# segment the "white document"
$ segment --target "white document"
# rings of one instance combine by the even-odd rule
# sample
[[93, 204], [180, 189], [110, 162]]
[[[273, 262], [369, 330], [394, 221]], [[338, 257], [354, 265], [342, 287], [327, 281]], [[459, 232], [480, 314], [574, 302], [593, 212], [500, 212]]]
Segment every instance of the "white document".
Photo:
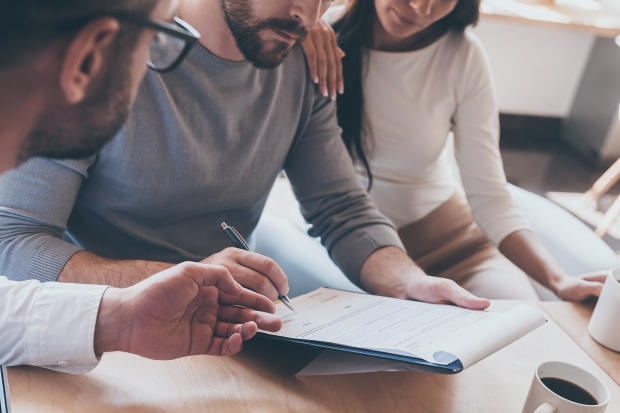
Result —
[[[296, 312], [292, 312], [279, 302], [275, 313], [282, 318], [283, 329], [277, 333], [267, 333], [290, 338], [331, 343], [423, 359], [432, 363], [447, 365], [459, 359], [466, 368], [485, 358], [545, 323], [546, 319], [541, 311], [529, 305], [521, 304], [504, 313], [468, 310], [453, 306], [431, 304], [322, 288], [292, 299]], [[392, 361], [388, 365], [401, 369]], [[330, 356], [328, 352], [323, 358]]]

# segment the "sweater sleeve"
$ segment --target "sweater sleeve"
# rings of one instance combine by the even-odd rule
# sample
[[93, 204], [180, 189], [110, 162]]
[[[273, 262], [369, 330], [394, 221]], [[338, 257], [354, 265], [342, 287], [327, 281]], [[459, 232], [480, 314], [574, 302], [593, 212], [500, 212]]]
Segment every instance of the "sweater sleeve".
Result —
[[462, 62], [457, 71], [452, 72], [458, 77], [454, 81], [456, 85], [457, 109], [453, 119], [453, 130], [455, 138], [455, 154], [464, 188], [475, 219], [489, 240], [497, 246], [511, 233], [524, 229], [533, 230], [522, 211], [514, 204], [507, 189], [507, 184], [499, 147], [499, 116], [490, 66], [482, 45], [473, 33], [467, 31], [464, 38], [469, 47], [460, 49]]
[[288, 156], [285, 168], [295, 194], [300, 203], [303, 216], [312, 226], [308, 232], [313, 237], [319, 237], [333, 260], [350, 280], [359, 286], [359, 274], [366, 259], [375, 251], [383, 247], [394, 246], [404, 250], [393, 223], [377, 210], [359, 181], [351, 160], [341, 138], [341, 131], [337, 124], [335, 103], [328, 98], [322, 97], [314, 85], [310, 84], [314, 99], [311, 117], [306, 125], [301, 125], [302, 130]]
[[80, 186], [95, 158], [92, 157], [84, 160], [59, 161], [40, 158], [34, 158], [12, 171], [6, 173], [0, 179], [0, 273], [7, 274], [11, 280], [22, 280], [35, 279], [43, 282], [56, 280], [68, 260], [82, 248], [62, 240], [62, 234], [66, 229], [68, 220], [74, 205]]

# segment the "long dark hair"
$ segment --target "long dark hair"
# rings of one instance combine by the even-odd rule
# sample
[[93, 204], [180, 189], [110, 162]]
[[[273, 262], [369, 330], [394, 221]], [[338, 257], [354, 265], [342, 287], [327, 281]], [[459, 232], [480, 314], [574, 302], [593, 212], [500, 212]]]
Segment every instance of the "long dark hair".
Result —
[[[372, 188], [373, 177], [368, 160], [374, 141], [364, 106], [363, 79], [365, 56], [368, 52], [367, 47], [371, 45], [373, 21], [376, 13], [374, 4], [374, 0], [350, 0], [346, 13], [339, 21], [334, 24], [334, 28], [337, 33], [339, 47], [347, 54], [343, 59], [343, 70], [345, 89], [345, 93], [337, 98], [338, 124], [343, 129], [342, 138], [352, 158], [361, 162], [365, 169], [368, 179], [368, 191]], [[431, 26], [440, 36], [449, 31], [462, 32], [470, 25], [477, 23], [479, 16], [480, 0], [459, 0], [453, 11], [445, 17]]]

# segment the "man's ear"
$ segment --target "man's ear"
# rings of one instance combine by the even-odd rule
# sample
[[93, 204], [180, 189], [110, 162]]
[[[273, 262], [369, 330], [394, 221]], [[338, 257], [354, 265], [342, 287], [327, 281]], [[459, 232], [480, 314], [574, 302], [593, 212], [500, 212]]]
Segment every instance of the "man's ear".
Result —
[[120, 30], [120, 24], [115, 18], [101, 18], [92, 22], [78, 32], [67, 48], [59, 79], [61, 89], [68, 103], [75, 104], [83, 100], [86, 95], [89, 86], [97, 76], [104, 65], [106, 53], [106, 48], [113, 40]]

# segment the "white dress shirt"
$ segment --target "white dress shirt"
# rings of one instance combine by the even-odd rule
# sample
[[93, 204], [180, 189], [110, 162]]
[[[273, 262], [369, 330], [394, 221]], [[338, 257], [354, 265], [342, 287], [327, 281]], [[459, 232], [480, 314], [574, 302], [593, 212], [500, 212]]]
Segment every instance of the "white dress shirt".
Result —
[[12, 282], [0, 276], [0, 365], [34, 365], [68, 373], [79, 374], [88, 372], [95, 368], [99, 361], [94, 352], [94, 335], [96, 320], [102, 296], [107, 286], [58, 283], [41, 283], [36, 281]]

